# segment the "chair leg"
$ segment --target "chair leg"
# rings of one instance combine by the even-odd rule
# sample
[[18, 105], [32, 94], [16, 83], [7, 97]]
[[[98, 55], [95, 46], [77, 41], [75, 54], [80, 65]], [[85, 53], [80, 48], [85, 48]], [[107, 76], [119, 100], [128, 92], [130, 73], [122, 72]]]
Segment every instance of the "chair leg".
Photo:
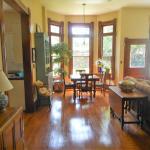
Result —
[[63, 96], [65, 97], [66, 88], [64, 86], [64, 92]]
[[49, 110], [51, 107], [51, 95], [49, 98]]

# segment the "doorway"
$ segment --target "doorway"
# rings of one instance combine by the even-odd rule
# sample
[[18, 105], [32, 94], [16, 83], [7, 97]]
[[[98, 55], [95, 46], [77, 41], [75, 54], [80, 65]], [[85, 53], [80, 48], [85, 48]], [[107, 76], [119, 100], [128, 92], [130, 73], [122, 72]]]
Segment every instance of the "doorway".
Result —
[[147, 65], [148, 59], [149, 43], [150, 41], [147, 39], [130, 39], [126, 38], [125, 40], [125, 44], [124, 59], [124, 76], [130, 76], [138, 78], [146, 78], [147, 74], [146, 71], [147, 73], [148, 63]]
[[[7, 74], [7, 59], [6, 42], [6, 38], [10, 39], [12, 35], [10, 35], [7, 37], [6, 37], [5, 26], [4, 13], [5, 9], [4, 8], [5, 4], [11, 8], [13, 8], [20, 16], [21, 34], [22, 42], [20, 43], [22, 47], [22, 55], [23, 61], [22, 68], [24, 76], [23, 78], [24, 80], [24, 85], [25, 101], [25, 105], [26, 109], [24, 109], [28, 112], [32, 112], [33, 110], [33, 86], [32, 75], [31, 62], [31, 58], [30, 33], [30, 13], [29, 9], [24, 6], [19, 0], [0, 0], [0, 11], [1, 15], [0, 22], [0, 32], [1, 40], [2, 58], [2, 64], [4, 72]], [[19, 67], [21, 67], [20, 65]], [[11, 44], [11, 41], [10, 42]]]

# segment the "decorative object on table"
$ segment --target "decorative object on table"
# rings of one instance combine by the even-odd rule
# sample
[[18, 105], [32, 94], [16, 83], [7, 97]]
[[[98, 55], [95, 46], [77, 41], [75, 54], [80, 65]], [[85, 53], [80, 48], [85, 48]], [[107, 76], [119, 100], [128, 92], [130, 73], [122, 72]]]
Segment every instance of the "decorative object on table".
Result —
[[103, 60], [100, 58], [98, 58], [98, 60], [96, 62], [98, 68], [98, 72], [101, 73], [103, 72], [103, 65], [104, 67]]
[[110, 65], [108, 61], [100, 58], [98, 58], [96, 62], [98, 69], [99, 74], [100, 73], [105, 72], [106, 74], [110, 73], [111, 66]]
[[127, 80], [123, 80], [119, 82], [119, 86], [123, 92], [129, 93], [127, 92], [132, 92], [135, 87], [135, 83], [133, 81], [129, 80], [125, 79]]
[[12, 89], [13, 87], [11, 83], [10, 82], [7, 77], [1, 69], [0, 71], [0, 111], [3, 110], [5, 110], [6, 106], [7, 108], [8, 102], [8, 98], [4, 93], [4, 92]]

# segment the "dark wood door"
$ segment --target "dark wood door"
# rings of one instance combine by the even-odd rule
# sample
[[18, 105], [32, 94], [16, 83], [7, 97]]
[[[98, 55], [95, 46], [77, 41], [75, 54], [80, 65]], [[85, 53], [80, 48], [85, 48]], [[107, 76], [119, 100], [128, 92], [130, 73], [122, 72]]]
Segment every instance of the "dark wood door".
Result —
[[140, 78], [146, 78], [147, 74], [148, 58], [147, 60], [149, 53], [148, 55], [149, 44], [149, 40], [147, 39], [130, 39], [126, 38], [125, 41], [125, 45], [124, 62], [124, 76], [130, 76]]

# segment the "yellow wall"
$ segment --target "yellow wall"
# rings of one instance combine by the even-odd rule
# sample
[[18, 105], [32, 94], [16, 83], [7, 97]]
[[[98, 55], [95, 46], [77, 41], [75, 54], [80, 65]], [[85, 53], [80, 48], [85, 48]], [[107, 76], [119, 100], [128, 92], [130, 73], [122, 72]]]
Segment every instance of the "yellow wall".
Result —
[[34, 33], [36, 30], [36, 25], [37, 23], [39, 27], [39, 31], [40, 31], [42, 32], [44, 28], [43, 26], [43, 22], [42, 17], [43, 19], [42, 14], [42, 6], [40, 2], [40, 0], [21, 0], [25, 6], [28, 6], [26, 7], [30, 8], [31, 14], [31, 34], [32, 40], [31, 38], [32, 42], [31, 40], [32, 44], [32, 47], [34, 47]]
[[[117, 35], [116, 56], [116, 76], [117, 80], [118, 80], [122, 79], [123, 75], [124, 47], [124, 39], [125, 37], [132, 38], [148, 38], [149, 34], [149, 30], [150, 18], [149, 20], [150, 13], [150, 9], [148, 8], [123, 8], [119, 10], [120, 11], [94, 16], [86, 16], [86, 22], [94, 22], [94, 29], [95, 33], [94, 38], [94, 62], [97, 58], [98, 48], [98, 29], [97, 24], [98, 26], [98, 21], [106, 21], [111, 20], [115, 18], [117, 18]], [[21, 0], [26, 6], [30, 8], [31, 12], [31, 19], [32, 43], [32, 47], [34, 47], [34, 41], [33, 34], [35, 31], [35, 24], [39, 25], [41, 29], [41, 31], [47, 32], [48, 27], [47, 24], [47, 19], [48, 17], [52, 19], [53, 20], [60, 21], [64, 21], [64, 27], [65, 25], [64, 32], [65, 36], [64, 39], [66, 43], [68, 40], [67, 28], [68, 28], [67, 21], [74, 22], [83, 22], [83, 17], [81, 16], [66, 16], [49, 11], [44, 7], [41, 5], [40, 0]], [[93, 63], [94, 69], [95, 72], [96, 70], [95, 63], [94, 65]]]
[[23, 65], [22, 48], [22, 43], [21, 26], [21, 21], [20, 14], [15, 11], [5, 11], [4, 14], [5, 28], [6, 48], [6, 52], [7, 68], [8, 72], [11, 71], [22, 71], [23, 69]]
[[[124, 61], [124, 40], [126, 37], [131, 38], [149, 38], [149, 33], [150, 15], [150, 8], [123, 8], [123, 9], [119, 11], [119, 19], [120, 21], [118, 29], [119, 29], [119, 35], [116, 36], [119, 36], [119, 44], [120, 50], [119, 59], [117, 61], [119, 65], [118, 64], [119, 72], [119, 80], [123, 78], [123, 73]], [[121, 63], [122, 61], [123, 63]]]

